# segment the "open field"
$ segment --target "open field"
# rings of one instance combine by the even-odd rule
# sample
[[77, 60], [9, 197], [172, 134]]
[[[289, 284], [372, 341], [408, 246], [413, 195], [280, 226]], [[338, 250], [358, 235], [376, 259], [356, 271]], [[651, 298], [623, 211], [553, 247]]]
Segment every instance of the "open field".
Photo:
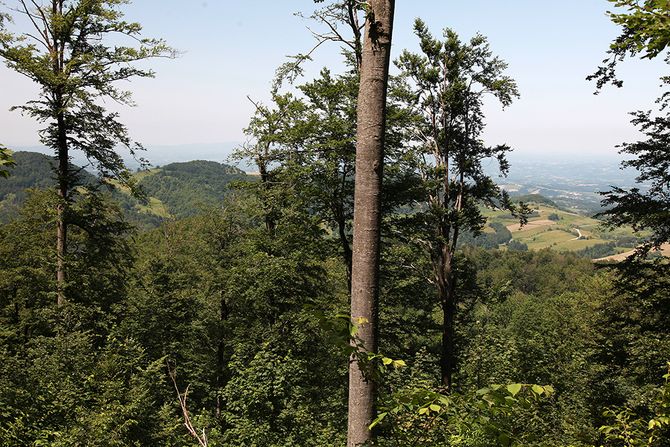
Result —
[[[634, 250], [628, 250], [630, 251], [623, 252], [615, 255], [594, 259], [594, 262], [608, 262], [612, 261], [617, 262], [623, 261], [634, 253]], [[670, 244], [664, 244], [661, 248], [661, 252], [663, 256], [670, 257]]]
[[167, 218], [171, 217], [170, 213], [164, 203], [155, 197], [148, 197], [148, 203], [135, 206], [139, 212], [150, 214], [153, 214], [160, 217]]
[[620, 253], [630, 251], [640, 235], [635, 235], [630, 228], [618, 228], [611, 230], [605, 228], [601, 221], [588, 216], [582, 215], [543, 204], [529, 203], [534, 212], [526, 225], [520, 228], [518, 220], [514, 219], [508, 212], [487, 210], [483, 212], [489, 223], [501, 223], [511, 232], [513, 240], [526, 245], [532, 250], [537, 250], [548, 248], [558, 251], [578, 251], [590, 248], [603, 249], [603, 248]]

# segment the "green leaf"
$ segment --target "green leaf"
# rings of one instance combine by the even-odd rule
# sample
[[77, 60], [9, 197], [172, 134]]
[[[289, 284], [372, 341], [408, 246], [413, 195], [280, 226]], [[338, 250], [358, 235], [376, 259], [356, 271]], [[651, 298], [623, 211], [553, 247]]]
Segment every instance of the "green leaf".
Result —
[[430, 410], [437, 412], [441, 410], [441, 407], [438, 405], [436, 404], [432, 404], [429, 406]]
[[402, 360], [394, 360], [393, 362], [393, 366], [396, 368], [405, 367], [407, 366], [405, 362]]
[[516, 396], [521, 390], [522, 388], [522, 384], [515, 383], [517, 384], [511, 384], [507, 386], [507, 390], [509, 391], [512, 396]]
[[387, 416], [388, 412], [382, 412], [377, 416], [369, 426], [368, 429], [371, 430], [378, 424]]
[[498, 440], [501, 445], [505, 446], [509, 446], [511, 442], [510, 436], [505, 433], [501, 433], [498, 437]]

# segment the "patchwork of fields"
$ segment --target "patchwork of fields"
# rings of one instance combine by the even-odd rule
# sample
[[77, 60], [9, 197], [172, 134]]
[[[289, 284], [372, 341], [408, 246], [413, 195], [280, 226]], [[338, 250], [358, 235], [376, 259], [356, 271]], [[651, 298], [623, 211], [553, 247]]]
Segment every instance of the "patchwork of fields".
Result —
[[505, 211], [492, 211], [488, 210], [484, 212], [490, 224], [498, 223], [503, 225], [511, 232], [512, 240], [525, 245], [531, 250], [550, 248], [557, 251], [581, 251], [591, 248], [609, 249], [607, 256], [630, 251], [639, 244], [639, 235], [634, 235], [631, 229], [619, 228], [612, 230], [605, 228], [600, 220], [566, 211], [544, 204], [535, 204], [531, 203], [530, 206], [534, 211], [527, 224], [520, 228], [519, 222]]

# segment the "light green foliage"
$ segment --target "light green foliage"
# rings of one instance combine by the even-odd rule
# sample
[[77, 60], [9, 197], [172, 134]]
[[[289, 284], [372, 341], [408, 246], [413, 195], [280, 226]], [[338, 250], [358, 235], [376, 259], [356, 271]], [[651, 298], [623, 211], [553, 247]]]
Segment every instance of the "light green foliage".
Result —
[[668, 373], [663, 376], [665, 382], [663, 386], [657, 390], [657, 396], [653, 405], [653, 413], [650, 419], [641, 418], [628, 408], [622, 409], [610, 409], [605, 411], [604, 415], [611, 425], [601, 426], [600, 430], [605, 436], [607, 446], [611, 445], [627, 447], [653, 447], [665, 445], [670, 435], [670, 362], [668, 368]]
[[8, 177], [10, 173], [6, 168], [11, 168], [16, 165], [12, 157], [12, 153], [8, 149], [1, 145], [0, 146], [0, 177]]
[[381, 411], [371, 425], [371, 429], [380, 424], [388, 432], [380, 445], [429, 446], [447, 446], [458, 445], [481, 446], [515, 446], [528, 445], [525, 440], [532, 440], [532, 429], [528, 426], [536, 423], [539, 402], [543, 399], [550, 397], [554, 392], [552, 386], [518, 384], [496, 385], [480, 389], [471, 395], [461, 394], [446, 394], [436, 390], [414, 386], [402, 389], [393, 394], [383, 405]]
[[623, 34], [612, 45], [612, 50], [627, 50], [633, 53], [644, 53], [642, 57], [647, 58], [653, 58], [660, 54], [670, 43], [670, 35], [667, 30], [670, 26], [669, 8], [667, 2], [660, 0], [647, 0], [643, 2], [628, 0], [609, 0], [616, 8], [626, 8], [626, 13], [609, 13], [612, 21], [623, 28]]

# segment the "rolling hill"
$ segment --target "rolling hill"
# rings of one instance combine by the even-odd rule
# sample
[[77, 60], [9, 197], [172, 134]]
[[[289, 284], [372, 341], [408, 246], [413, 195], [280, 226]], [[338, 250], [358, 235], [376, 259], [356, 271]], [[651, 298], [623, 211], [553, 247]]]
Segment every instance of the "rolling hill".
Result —
[[[116, 182], [108, 181], [112, 186], [110, 193], [124, 212], [129, 221], [140, 227], [155, 227], [168, 218], [181, 218], [191, 216], [208, 207], [215, 206], [222, 201], [229, 190], [231, 182], [250, 178], [245, 172], [232, 166], [211, 161], [196, 161], [173, 163], [147, 171], [139, 171], [133, 175], [146, 195], [146, 200], [139, 200], [131, 195], [129, 190]], [[28, 188], [52, 188], [56, 183], [53, 172], [53, 158], [46, 155], [33, 152], [15, 152], [16, 167], [11, 170], [11, 176], [0, 183], [0, 222], [6, 222], [17, 214], [19, 208], [26, 198]], [[96, 176], [82, 169], [81, 176], [81, 184], [89, 184], [100, 183]]]

